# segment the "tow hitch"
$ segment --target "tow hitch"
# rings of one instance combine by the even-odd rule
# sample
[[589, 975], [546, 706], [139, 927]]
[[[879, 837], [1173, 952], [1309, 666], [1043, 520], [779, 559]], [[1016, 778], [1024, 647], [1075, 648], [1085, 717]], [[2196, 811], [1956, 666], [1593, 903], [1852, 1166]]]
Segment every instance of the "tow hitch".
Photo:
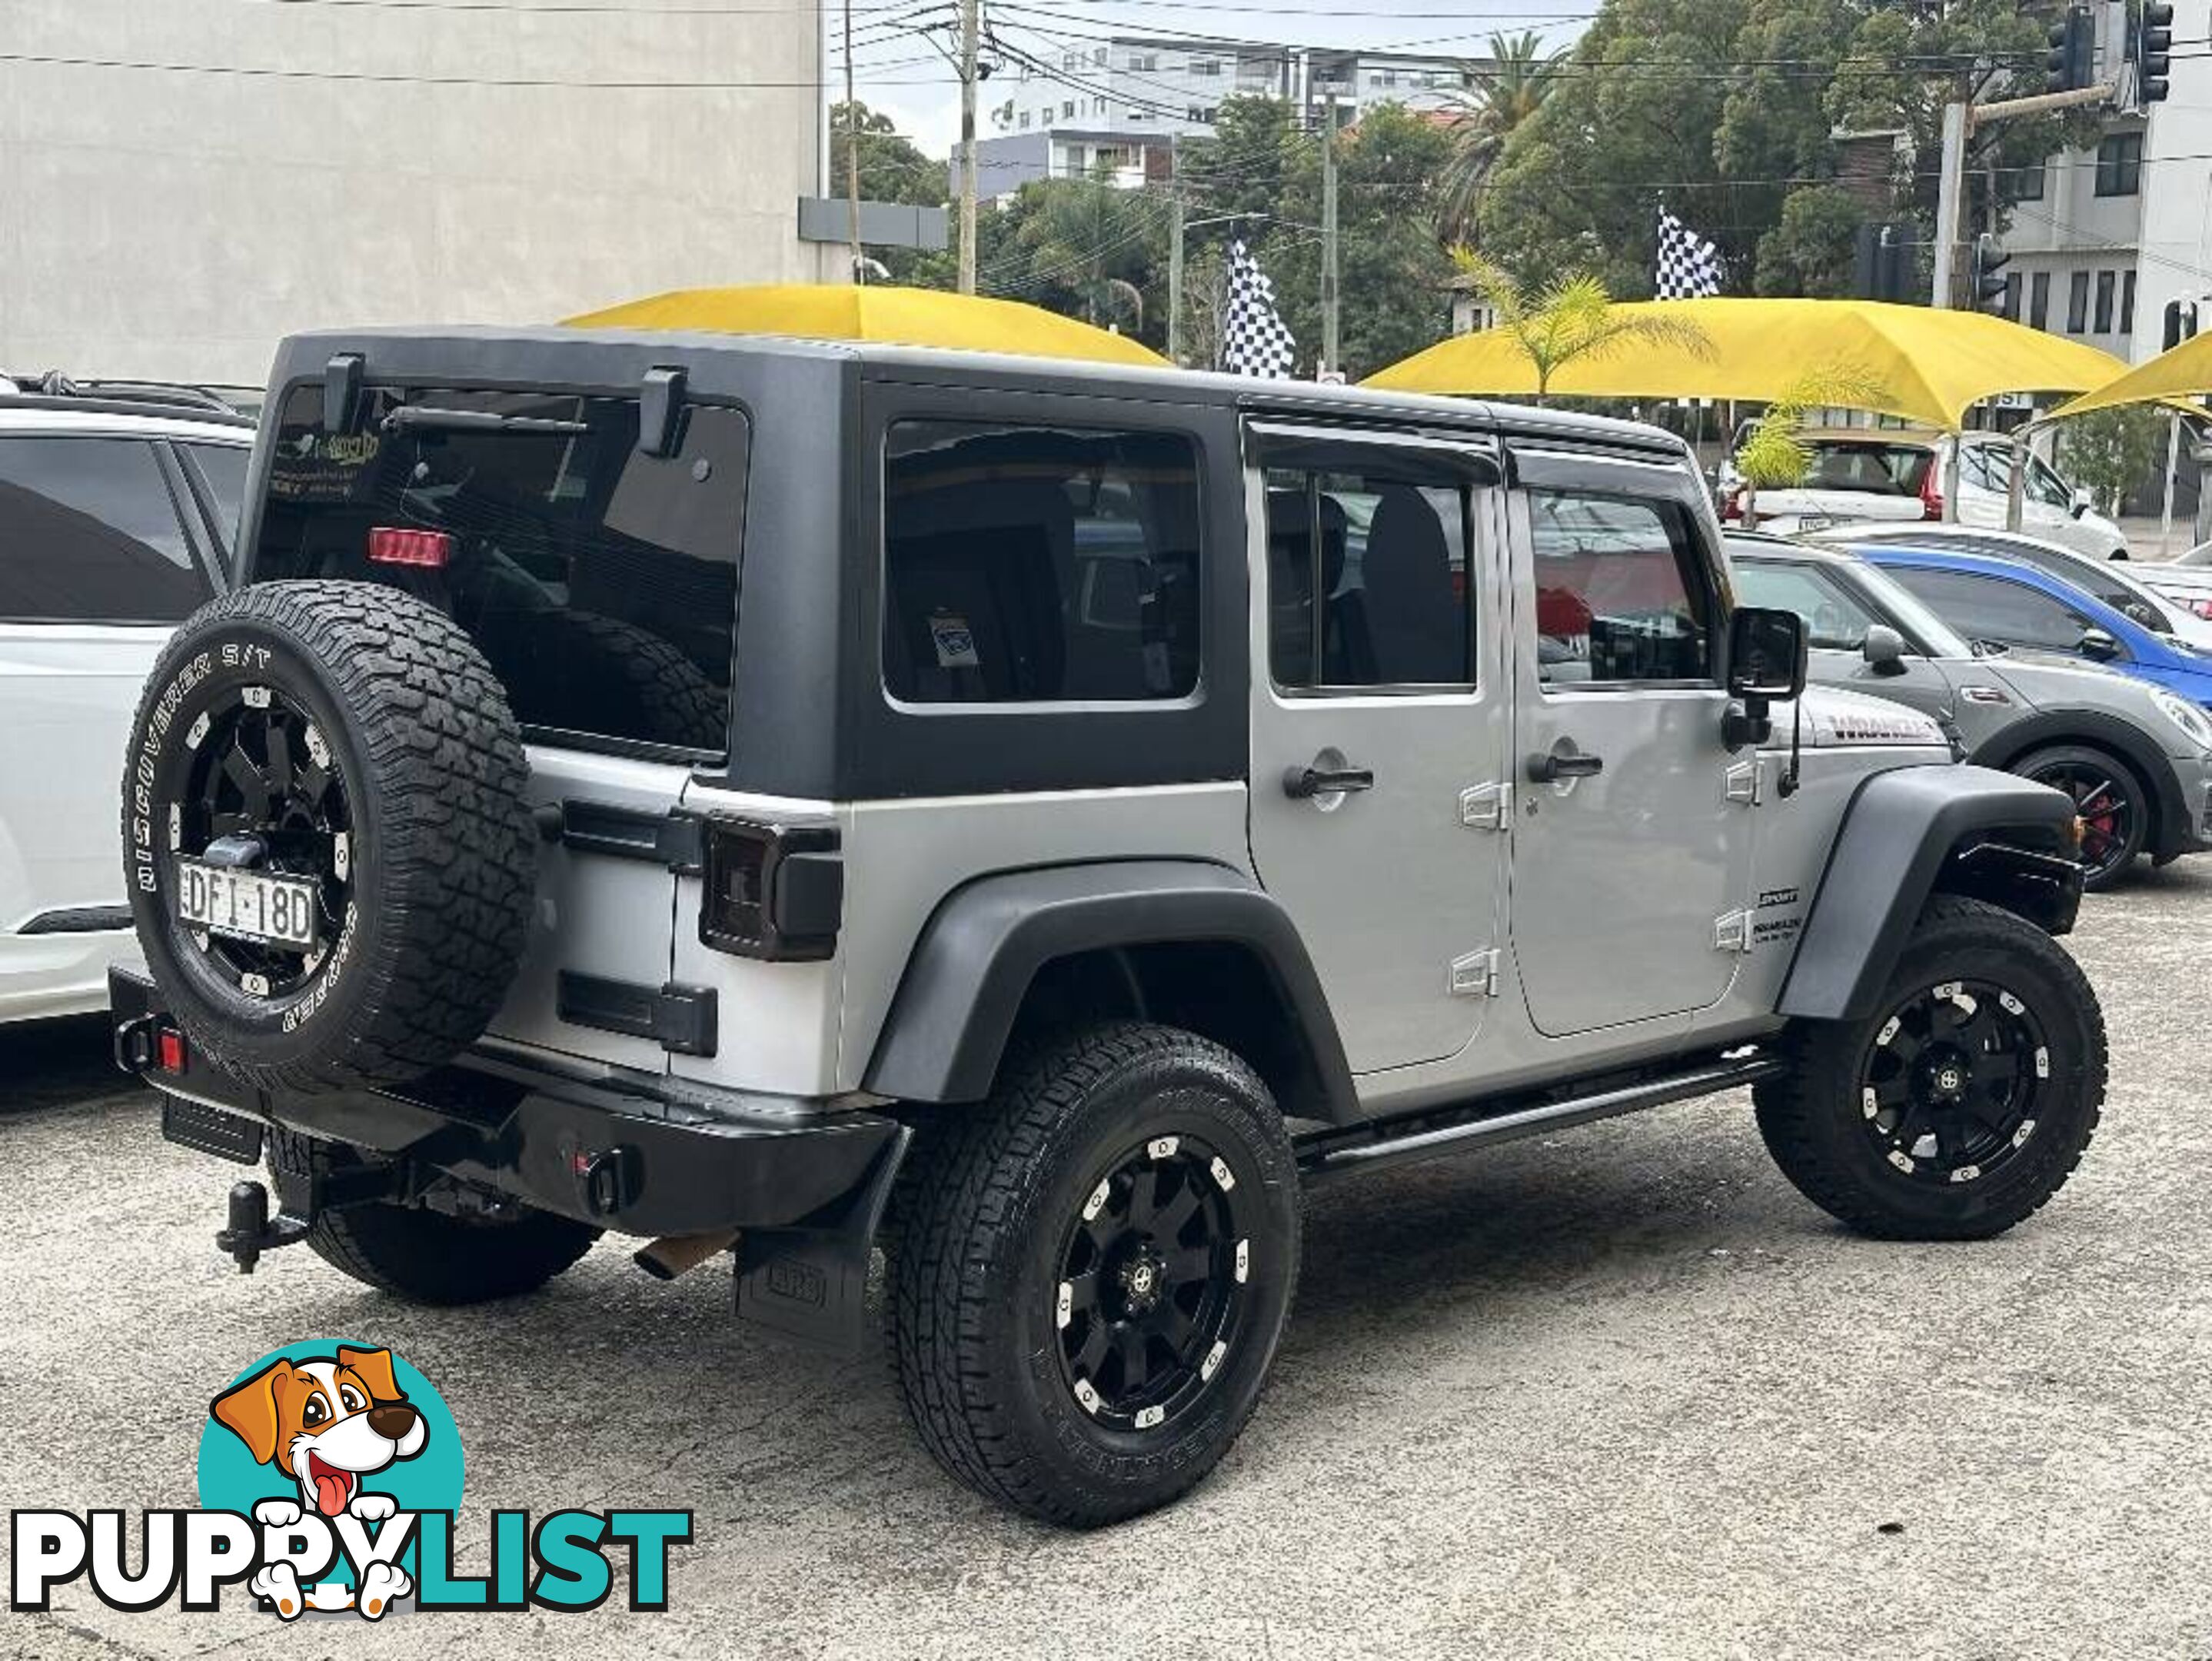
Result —
[[279, 1211], [271, 1220], [270, 1190], [261, 1181], [239, 1181], [228, 1189], [226, 1227], [215, 1236], [218, 1248], [235, 1259], [240, 1274], [252, 1274], [263, 1253], [297, 1243], [307, 1236], [316, 1219], [325, 1211], [407, 1197], [404, 1166], [364, 1165], [317, 1176], [285, 1171], [277, 1173]]

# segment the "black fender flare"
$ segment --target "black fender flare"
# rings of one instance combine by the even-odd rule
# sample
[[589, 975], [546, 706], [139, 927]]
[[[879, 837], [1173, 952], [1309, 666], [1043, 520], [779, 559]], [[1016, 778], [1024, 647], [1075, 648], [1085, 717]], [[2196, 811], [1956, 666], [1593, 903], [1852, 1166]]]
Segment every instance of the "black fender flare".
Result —
[[2072, 862], [2075, 805], [2062, 793], [2001, 771], [1972, 765], [1893, 768], [1863, 780], [1847, 806], [1777, 1004], [1778, 1013], [1792, 1018], [1832, 1019], [1868, 1017], [1929, 896], [1944, 885], [2002, 901], [2003, 891], [1988, 885], [1990, 867], [2008, 863], [2060, 891], [2047, 897], [2035, 920], [2058, 934], [2069, 927], [2080, 892], [2080, 868]]
[[1040, 970], [1055, 959], [1092, 950], [1182, 943], [1220, 943], [1241, 947], [1256, 958], [1280, 1001], [1282, 1020], [1295, 1024], [1312, 1086], [1309, 1099], [1284, 1107], [1341, 1123], [1357, 1117], [1357, 1098], [1334, 1019], [1302, 940], [1284, 908], [1244, 874], [1223, 865], [1194, 861], [1149, 860], [1045, 867], [980, 877], [947, 895], [922, 928], [876, 1042], [863, 1087], [882, 1096], [917, 1102], [968, 1102], [988, 1095], [1025, 995]]
[[2033, 751], [2063, 744], [2111, 750], [2136, 772], [2151, 794], [2151, 827], [2145, 848], [2155, 859], [2165, 860], [2183, 850], [2191, 836], [2182, 788], [2172, 761], [2142, 728], [2121, 717], [2092, 709], [2046, 709], [1992, 735], [1968, 760], [1978, 764], [2007, 770]]

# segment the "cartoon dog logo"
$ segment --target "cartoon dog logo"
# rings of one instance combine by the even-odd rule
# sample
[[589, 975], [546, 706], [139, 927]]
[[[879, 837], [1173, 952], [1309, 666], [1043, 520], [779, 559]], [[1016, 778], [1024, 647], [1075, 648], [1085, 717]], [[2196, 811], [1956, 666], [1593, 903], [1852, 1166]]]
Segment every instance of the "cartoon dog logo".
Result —
[[[365, 1490], [362, 1479], [421, 1453], [428, 1439], [428, 1424], [397, 1384], [390, 1351], [338, 1348], [331, 1359], [277, 1360], [213, 1400], [210, 1414], [245, 1443], [255, 1459], [298, 1482], [300, 1500], [265, 1500], [255, 1506], [255, 1519], [271, 1527], [290, 1527], [307, 1512], [380, 1524], [398, 1509], [394, 1497]], [[303, 1594], [291, 1564], [279, 1563], [257, 1572], [248, 1583], [251, 1591], [272, 1603], [280, 1616], [289, 1621], [307, 1609], [356, 1608], [356, 1590], [334, 1580], [316, 1585]], [[356, 1606], [372, 1619], [414, 1589], [409, 1575], [393, 1565], [377, 1562], [363, 1572]]]

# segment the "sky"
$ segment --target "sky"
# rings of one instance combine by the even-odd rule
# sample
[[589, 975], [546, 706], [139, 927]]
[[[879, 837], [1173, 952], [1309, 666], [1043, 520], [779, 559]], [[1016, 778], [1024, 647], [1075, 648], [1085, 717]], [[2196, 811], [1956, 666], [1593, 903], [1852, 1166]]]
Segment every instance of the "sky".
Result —
[[[1094, 45], [1112, 33], [1200, 33], [1226, 40], [1479, 54], [1492, 33], [1537, 29], [1553, 46], [1573, 40], [1595, 9], [1595, 0], [1222, 0], [1212, 5], [1177, 0], [983, 0], [988, 29], [1031, 53]], [[950, 155], [958, 131], [958, 84], [952, 64], [937, 48], [957, 54], [957, 3], [945, 0], [851, 0], [857, 94], [872, 109], [891, 114], [900, 131], [932, 155]], [[835, 94], [842, 64], [842, 0], [824, 0], [830, 50], [825, 69]], [[993, 88], [984, 81], [980, 102], [988, 111]]]

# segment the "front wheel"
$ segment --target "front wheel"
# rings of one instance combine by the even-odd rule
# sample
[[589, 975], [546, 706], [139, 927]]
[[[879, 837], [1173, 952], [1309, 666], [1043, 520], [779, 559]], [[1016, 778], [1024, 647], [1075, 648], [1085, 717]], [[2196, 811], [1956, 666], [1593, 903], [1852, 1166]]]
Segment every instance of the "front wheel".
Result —
[[892, 1348], [901, 1396], [923, 1445], [948, 1472], [986, 1497], [1045, 1521], [1081, 1528], [1105, 1524], [1164, 1506], [1198, 1482], [1227, 1451], [1255, 1405], [1290, 1308], [1300, 1252], [1300, 1198], [1290, 1138], [1264, 1085], [1230, 1052], [1188, 1031], [1117, 1022], [1047, 1045], [1012, 1068], [988, 1105], [949, 1109], [921, 1134], [902, 1177], [890, 1281]]
[[2082, 827], [2081, 855], [2086, 891], [2106, 891], [2124, 879], [2148, 842], [2154, 806], [2150, 795], [2135, 770], [2103, 750], [2078, 745], [2060, 745], [2036, 751], [2014, 764], [2012, 771], [2062, 791], [2075, 800]]
[[2025, 920], [1982, 902], [1941, 896], [1923, 914], [1873, 1013], [1863, 1020], [1806, 1024], [1787, 1039], [1790, 1072], [1755, 1089], [1756, 1118], [1767, 1147], [1784, 1174], [1810, 1200], [1861, 1232], [1889, 1238], [1963, 1239], [1994, 1237], [2034, 1213], [2061, 1187], [2078, 1163], [2098, 1124], [2106, 1077], [2106, 1029], [2095, 993], [2073, 959], [2047, 934]]

